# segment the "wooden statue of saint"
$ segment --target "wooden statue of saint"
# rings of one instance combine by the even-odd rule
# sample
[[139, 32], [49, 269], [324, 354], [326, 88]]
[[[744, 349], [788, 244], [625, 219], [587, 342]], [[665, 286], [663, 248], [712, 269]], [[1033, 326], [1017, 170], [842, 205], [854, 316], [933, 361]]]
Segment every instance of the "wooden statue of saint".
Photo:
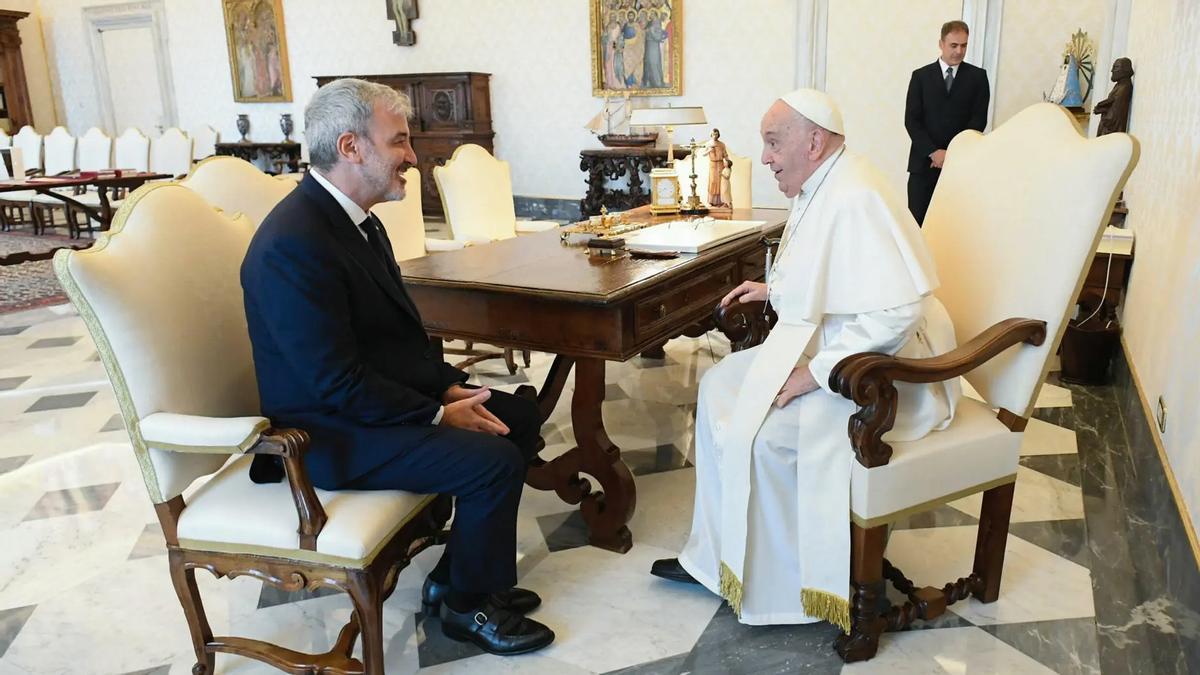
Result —
[[411, 46], [415, 44], [416, 36], [411, 24], [412, 20], [418, 18], [417, 0], [388, 0], [387, 18], [394, 20], [397, 28], [393, 33], [393, 40], [396, 45], [405, 46]]
[[1094, 114], [1102, 115], [1098, 126], [1097, 135], [1103, 135], [1115, 132], [1127, 132], [1133, 87], [1131, 80], [1134, 73], [1130, 58], [1121, 57], [1114, 61], [1111, 72], [1111, 81], [1115, 83], [1108, 97], [1094, 106]]
[[707, 188], [709, 205], [715, 207], [726, 206], [722, 196], [722, 175], [730, 158], [726, 147], [720, 139], [720, 131], [714, 128], [711, 134], [711, 139], [707, 144], [707, 157], [710, 163]]

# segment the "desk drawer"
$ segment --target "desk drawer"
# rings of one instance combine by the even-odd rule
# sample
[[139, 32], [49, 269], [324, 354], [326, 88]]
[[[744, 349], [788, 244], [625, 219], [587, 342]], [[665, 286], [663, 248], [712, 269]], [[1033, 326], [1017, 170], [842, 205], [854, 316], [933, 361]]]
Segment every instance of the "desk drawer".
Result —
[[646, 337], [664, 327], [679, 321], [703, 307], [712, 308], [734, 285], [735, 262], [729, 262], [699, 277], [681, 281], [678, 286], [666, 289], [635, 304], [634, 315], [635, 332], [638, 338]]
[[740, 259], [741, 270], [739, 281], [749, 280], [754, 281], [762, 281], [765, 277], [765, 251], [761, 247], [745, 255]]

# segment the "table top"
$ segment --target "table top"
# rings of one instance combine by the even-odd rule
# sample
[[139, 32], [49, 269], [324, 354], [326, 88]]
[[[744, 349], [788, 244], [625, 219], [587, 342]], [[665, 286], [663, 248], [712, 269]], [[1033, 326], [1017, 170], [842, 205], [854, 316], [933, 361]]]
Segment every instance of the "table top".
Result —
[[72, 187], [89, 185], [100, 186], [116, 185], [124, 187], [127, 183], [172, 178], [171, 174], [125, 170], [118, 176], [112, 173], [100, 173], [93, 175], [72, 174], [52, 176], [37, 176], [20, 179], [0, 180], [0, 192], [6, 192], [35, 189], [49, 189], [63, 187]]
[[281, 147], [286, 148], [300, 147], [299, 141], [284, 141], [279, 141], [268, 142], [246, 141], [222, 142], [215, 143], [215, 147], [220, 148], [277, 148]]
[[[633, 259], [624, 254], [613, 256], [591, 254], [585, 246], [568, 246], [560, 241], [558, 229], [446, 252], [442, 252], [403, 262], [401, 266], [406, 285], [450, 288], [468, 288], [599, 304], [615, 302], [640, 292], [649, 286], [687, 275], [690, 270], [703, 265], [705, 261], [742, 249], [753, 250], [759, 247], [760, 237], [753, 235], [739, 238], [697, 254], [683, 254], [673, 259]], [[764, 232], [775, 232], [785, 224], [788, 212], [784, 209], [756, 209], [734, 209], [728, 219], [765, 221]], [[681, 219], [679, 215], [651, 216], [648, 206], [626, 212], [632, 220], [655, 223]]]

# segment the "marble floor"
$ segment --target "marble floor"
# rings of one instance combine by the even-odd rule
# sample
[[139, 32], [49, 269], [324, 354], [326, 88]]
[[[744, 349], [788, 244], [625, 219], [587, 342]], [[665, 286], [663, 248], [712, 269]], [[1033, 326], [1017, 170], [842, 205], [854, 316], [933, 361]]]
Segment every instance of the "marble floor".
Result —
[[[769, 673], [1200, 673], [1200, 580], [1182, 529], [1139, 409], [1121, 386], [1090, 388], [1045, 386], [1023, 447], [1000, 600], [991, 605], [962, 601], [932, 624], [885, 636], [876, 660], [844, 667], [828, 647], [836, 631], [826, 624], [753, 628], [739, 625], [726, 605], [702, 589], [663, 582], [646, 574], [652, 559], [674, 555], [687, 535], [695, 474], [689, 462], [697, 382], [728, 349], [727, 341], [713, 334], [670, 342], [665, 360], [636, 359], [609, 367], [604, 415], [610, 434], [635, 472], [639, 491], [632, 550], [624, 556], [587, 547], [581, 517], [552, 494], [526, 489], [518, 524], [521, 584], [541, 592], [546, 604], [534, 615], [557, 630], [558, 640], [543, 652], [504, 660], [442, 637], [437, 620], [420, 614], [419, 586], [439, 551], [425, 551], [403, 574], [385, 609], [388, 673]], [[188, 674], [193, 661], [185, 623], [168, 578], [163, 540], [123, 430], [111, 390], [81, 321], [69, 305], [0, 316], [0, 673]], [[324, 650], [348, 616], [351, 605], [336, 593], [287, 594], [248, 579], [220, 581], [198, 574], [214, 631], [271, 639], [296, 649]], [[943, 582], [969, 571], [980, 500], [969, 497], [902, 522], [892, 533], [887, 555], [919, 584]], [[504, 389], [542, 381], [550, 358], [536, 353], [531, 366], [509, 377], [499, 361], [485, 361], [473, 369], [477, 381]], [[544, 430], [548, 456], [570, 448], [568, 391]], [[219, 673], [275, 672], [238, 657], [218, 656]]]

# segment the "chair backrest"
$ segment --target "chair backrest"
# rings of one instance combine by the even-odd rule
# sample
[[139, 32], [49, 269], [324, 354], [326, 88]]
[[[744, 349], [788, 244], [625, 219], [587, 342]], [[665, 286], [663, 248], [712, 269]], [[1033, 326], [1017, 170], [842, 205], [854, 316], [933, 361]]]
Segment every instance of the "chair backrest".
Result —
[[193, 142], [192, 157], [195, 160], [201, 160], [208, 157], [214, 156], [216, 152], [215, 144], [219, 141], [219, 132], [209, 125], [205, 124], [192, 129], [189, 134]]
[[381, 220], [391, 244], [397, 261], [408, 260], [426, 255], [425, 234], [420, 183], [420, 171], [415, 167], [411, 167], [404, 174], [407, 183], [406, 196], [403, 200], [380, 203], [372, 207], [372, 212]]
[[44, 149], [44, 170], [46, 174], [51, 176], [75, 170], [76, 164], [76, 138], [69, 133], [63, 126], [57, 126], [43, 139]]
[[150, 171], [169, 174], [173, 176], [183, 176], [190, 172], [192, 160], [192, 140], [179, 129], [174, 126], [165, 130], [162, 135], [152, 140], [150, 147]]
[[4, 129], [0, 128], [0, 148], [10, 148], [12, 145], [12, 139], [10, 135]]
[[22, 149], [16, 147], [0, 148], [0, 168], [0, 179], [9, 179], [15, 177], [23, 177], [25, 172]]
[[269, 176], [245, 160], [229, 156], [214, 156], [201, 161], [193, 169], [191, 174], [181, 184], [195, 191], [213, 206], [223, 210], [230, 218], [243, 213], [256, 229], [268, 214], [297, 184], [293, 181]]
[[[730, 205], [734, 208], [750, 208], [752, 204], [752, 163], [750, 158], [733, 153], [727, 149], [729, 158], [733, 163], [730, 176]], [[697, 194], [702, 202], [707, 206], [711, 206], [708, 197], [708, 184], [711, 165], [707, 155], [707, 148], [701, 148], [697, 152], [695, 163]], [[681, 194], [685, 200], [691, 193], [691, 183], [692, 159], [688, 157], [675, 159], [675, 167], [679, 178]]]
[[962, 132], [950, 143], [944, 167], [922, 228], [943, 284], [936, 293], [953, 319], [959, 341], [968, 340], [1001, 320], [1018, 317], [1042, 320], [1047, 323], [1047, 338], [1041, 346], [1021, 345], [1008, 350], [964, 377], [992, 405], [1026, 417], [1030, 412], [1083, 281], [1086, 265], [1093, 255], [1116, 198], [1137, 161], [1138, 150], [1135, 138], [1118, 132], [1090, 140], [1082, 137], [1065, 109], [1045, 102], [1026, 108], [986, 136], [974, 131]]
[[137, 128], [129, 127], [114, 142], [114, 168], [144, 171], [149, 171], [149, 153], [150, 141]]
[[458, 147], [444, 166], [434, 168], [434, 176], [442, 199], [445, 217], [455, 239], [460, 241], [497, 240], [515, 237], [516, 218], [509, 164], [494, 157], [483, 147], [473, 144], [465, 144]]
[[228, 219], [192, 191], [177, 184], [161, 183], [140, 187], [125, 201], [113, 221], [112, 229], [87, 250], [61, 250], [53, 260], [57, 276], [87, 326], [112, 385], [151, 498], [156, 504], [170, 500], [197, 478], [217, 470], [229, 455], [182, 453], [148, 447], [140, 431], [140, 420], [156, 412], [222, 417], [259, 415], [259, 402], [238, 271], [254, 230], [245, 218]]
[[21, 148], [25, 169], [42, 169], [43, 165], [42, 154], [43, 136], [35, 131], [31, 126], [25, 125], [12, 138], [12, 147]]
[[113, 142], [109, 136], [96, 127], [91, 127], [78, 140], [78, 168], [82, 171], [93, 171], [111, 168], [113, 164], [111, 159]]

